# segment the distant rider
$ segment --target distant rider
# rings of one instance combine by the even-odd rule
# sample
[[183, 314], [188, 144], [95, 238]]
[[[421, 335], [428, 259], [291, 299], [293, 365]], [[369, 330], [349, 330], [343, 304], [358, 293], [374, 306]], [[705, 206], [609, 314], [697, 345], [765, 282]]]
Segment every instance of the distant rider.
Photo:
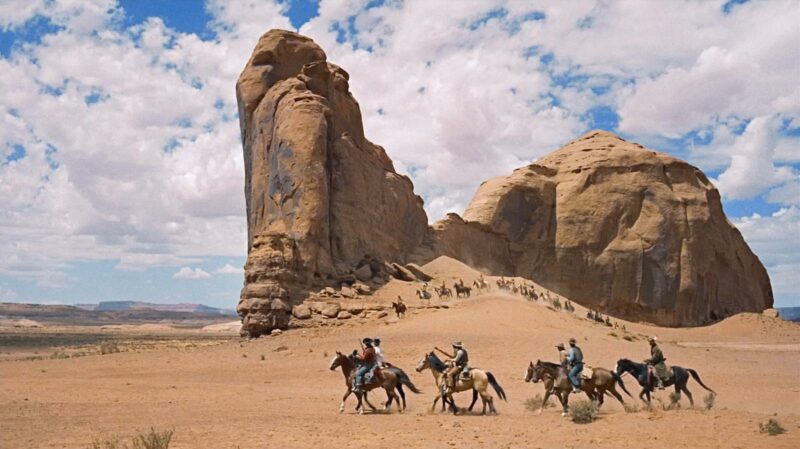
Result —
[[455, 354], [451, 354], [437, 347], [435, 349], [450, 359], [451, 363], [451, 367], [445, 372], [445, 384], [449, 392], [452, 391], [455, 385], [457, 375], [468, 370], [468, 354], [463, 345], [460, 341], [451, 343]]
[[357, 370], [355, 378], [355, 385], [352, 392], [360, 393], [363, 392], [363, 386], [364, 376], [369, 372], [373, 370], [376, 365], [376, 353], [373, 346], [373, 342], [371, 338], [366, 338], [362, 339], [363, 349], [362, 355], [359, 357], [363, 364]]
[[580, 393], [581, 382], [580, 375], [584, 367], [582, 350], [576, 345], [576, 340], [570, 337], [569, 342], [570, 349], [567, 361], [570, 367], [568, 377], [573, 387], [573, 393]]
[[647, 338], [650, 345], [650, 349], [651, 357], [643, 362], [655, 369], [655, 376], [658, 390], [664, 390], [664, 380], [668, 377], [665, 363], [666, 359], [657, 343], [657, 339], [655, 336]]

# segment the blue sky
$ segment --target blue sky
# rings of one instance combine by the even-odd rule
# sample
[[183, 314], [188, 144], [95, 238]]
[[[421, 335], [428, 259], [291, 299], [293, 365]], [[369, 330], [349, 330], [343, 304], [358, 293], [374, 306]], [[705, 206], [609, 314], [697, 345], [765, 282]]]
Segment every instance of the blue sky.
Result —
[[[361, 105], [368, 138], [387, 148], [399, 171], [410, 174], [433, 222], [449, 211], [462, 212], [480, 181], [524, 165], [591, 129], [600, 128], [685, 159], [703, 169], [723, 193], [725, 211], [769, 270], [778, 306], [800, 305], [800, 95], [800, 36], [793, 18], [800, 17], [798, 2], [688, 1], [679, 5], [581, 1], [566, 7], [559, 1], [524, 4], [500, 2], [292, 1], [103, 0], [82, 2], [44, 1], [4, 2], [0, 10], [0, 112], [0, 253], [0, 301], [77, 303], [107, 300], [188, 301], [233, 308], [238, 298], [246, 252], [241, 155], [233, 85], [259, 35], [273, 27], [295, 29], [317, 40], [331, 59], [351, 73], [351, 88]], [[755, 35], [751, 31], [765, 22], [771, 27]]]

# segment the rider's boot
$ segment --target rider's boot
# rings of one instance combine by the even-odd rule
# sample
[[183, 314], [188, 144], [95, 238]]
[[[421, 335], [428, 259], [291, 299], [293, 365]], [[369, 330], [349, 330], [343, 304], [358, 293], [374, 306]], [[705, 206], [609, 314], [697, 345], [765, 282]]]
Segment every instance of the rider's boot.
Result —
[[656, 378], [657, 388], [660, 390], [664, 390], [665, 388], [663, 380], [660, 377], [656, 376]]

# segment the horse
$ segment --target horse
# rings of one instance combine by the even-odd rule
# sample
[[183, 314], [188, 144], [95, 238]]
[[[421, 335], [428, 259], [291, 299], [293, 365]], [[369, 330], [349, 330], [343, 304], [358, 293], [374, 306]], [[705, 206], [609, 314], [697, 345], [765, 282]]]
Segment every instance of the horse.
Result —
[[458, 414], [458, 409], [453, 399], [452, 393], [473, 390], [473, 399], [468, 411], [472, 411], [479, 394], [482, 400], [483, 408], [481, 415], [486, 413], [487, 403], [491, 414], [497, 414], [493, 401], [493, 397], [488, 393], [488, 386], [491, 385], [500, 399], [507, 401], [505, 392], [491, 372], [475, 369], [470, 369], [470, 378], [464, 379], [461, 375], [457, 375], [457, 380], [453, 389], [448, 393], [444, 393], [444, 376], [448, 366], [433, 352], [429, 352], [418, 364], [415, 371], [420, 372], [430, 368], [436, 385], [440, 390], [440, 394], [435, 398], [432, 407], [432, 411], [441, 396], [443, 403], [449, 403], [454, 414]]
[[[581, 384], [581, 390], [586, 393], [590, 400], [598, 400], [599, 407], [603, 405], [605, 393], [608, 393], [618, 400], [624, 406], [624, 402], [621, 395], [616, 390], [617, 382], [627, 395], [632, 397], [626, 388], [619, 374], [603, 368], [592, 368], [592, 378], [583, 380]], [[562, 405], [564, 416], [568, 411], [568, 402], [569, 396], [572, 391], [572, 385], [560, 364], [537, 360], [536, 364], [530, 363], [528, 369], [532, 381], [536, 382], [546, 376], [553, 379], [553, 387], [561, 394], [557, 394]], [[550, 395], [546, 394], [545, 401]]]
[[471, 288], [457, 283], [454, 284], [454, 288], [456, 291], [456, 297], [470, 297], [471, 293]]
[[420, 300], [430, 300], [432, 296], [430, 292], [426, 290], [418, 290], [420, 289], [416, 290], [416, 294]]
[[[616, 372], [618, 376], [625, 372], [629, 373], [636, 378], [643, 390], [639, 395], [640, 399], [648, 404], [651, 402], [651, 393], [653, 390], [653, 380], [647, 365], [643, 363], [634, 362], [628, 359], [620, 359], [617, 363]], [[666, 386], [674, 385], [675, 392], [679, 395], [683, 392], [689, 399], [691, 406], [694, 406], [693, 397], [687, 386], [690, 375], [696, 381], [705, 389], [713, 394], [717, 394], [702, 382], [697, 372], [693, 369], [672, 365], [672, 375], [662, 383]]]
[[476, 290], [481, 291], [481, 292], [488, 289], [489, 285], [486, 281], [481, 279], [478, 279], [474, 281], [472, 285], [474, 286]]
[[[396, 367], [390, 366], [385, 368], [381, 368], [379, 373], [376, 368], [376, 377], [380, 381], [365, 384], [363, 393], [355, 393], [358, 400], [356, 410], [359, 414], [363, 414], [363, 409], [362, 398], [373, 412], [377, 409], [368, 401], [367, 395], [368, 391], [382, 386], [387, 393], [388, 400], [384, 405], [384, 410], [389, 411], [393, 400], [397, 402], [399, 411], [402, 412], [406, 407], [405, 394], [402, 387], [404, 385], [416, 394], [421, 393], [411, 381], [403, 370]], [[340, 405], [340, 413], [344, 411], [345, 402], [351, 393], [353, 393], [352, 389], [355, 379], [355, 374], [357, 363], [354, 357], [345, 355], [338, 351], [328, 368], [333, 371], [340, 367], [345, 379], [347, 390]], [[398, 391], [402, 401], [397, 396], [394, 389]]]
[[392, 302], [392, 306], [395, 312], [398, 319], [404, 317], [407, 309], [407, 307], [404, 303], [400, 302]]
[[443, 287], [439, 288], [434, 288], [435, 291], [439, 297], [440, 300], [444, 298], [452, 298], [452, 292], [449, 288]]

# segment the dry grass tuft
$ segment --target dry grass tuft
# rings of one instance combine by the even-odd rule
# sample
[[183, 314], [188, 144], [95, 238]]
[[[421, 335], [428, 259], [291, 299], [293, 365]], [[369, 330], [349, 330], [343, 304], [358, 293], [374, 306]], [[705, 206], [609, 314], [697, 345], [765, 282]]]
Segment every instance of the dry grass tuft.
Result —
[[544, 409], [550, 408], [555, 406], [552, 400], [552, 398], [548, 398], [548, 401], [542, 405], [543, 397], [541, 394], [537, 394], [537, 395], [531, 398], [526, 399], [524, 403], [525, 409], [529, 411], [534, 412]]
[[157, 431], [151, 427], [150, 431], [138, 434], [128, 443], [120, 442], [120, 438], [115, 436], [99, 438], [94, 439], [89, 448], [92, 449], [168, 449], [174, 432], [174, 430]]

